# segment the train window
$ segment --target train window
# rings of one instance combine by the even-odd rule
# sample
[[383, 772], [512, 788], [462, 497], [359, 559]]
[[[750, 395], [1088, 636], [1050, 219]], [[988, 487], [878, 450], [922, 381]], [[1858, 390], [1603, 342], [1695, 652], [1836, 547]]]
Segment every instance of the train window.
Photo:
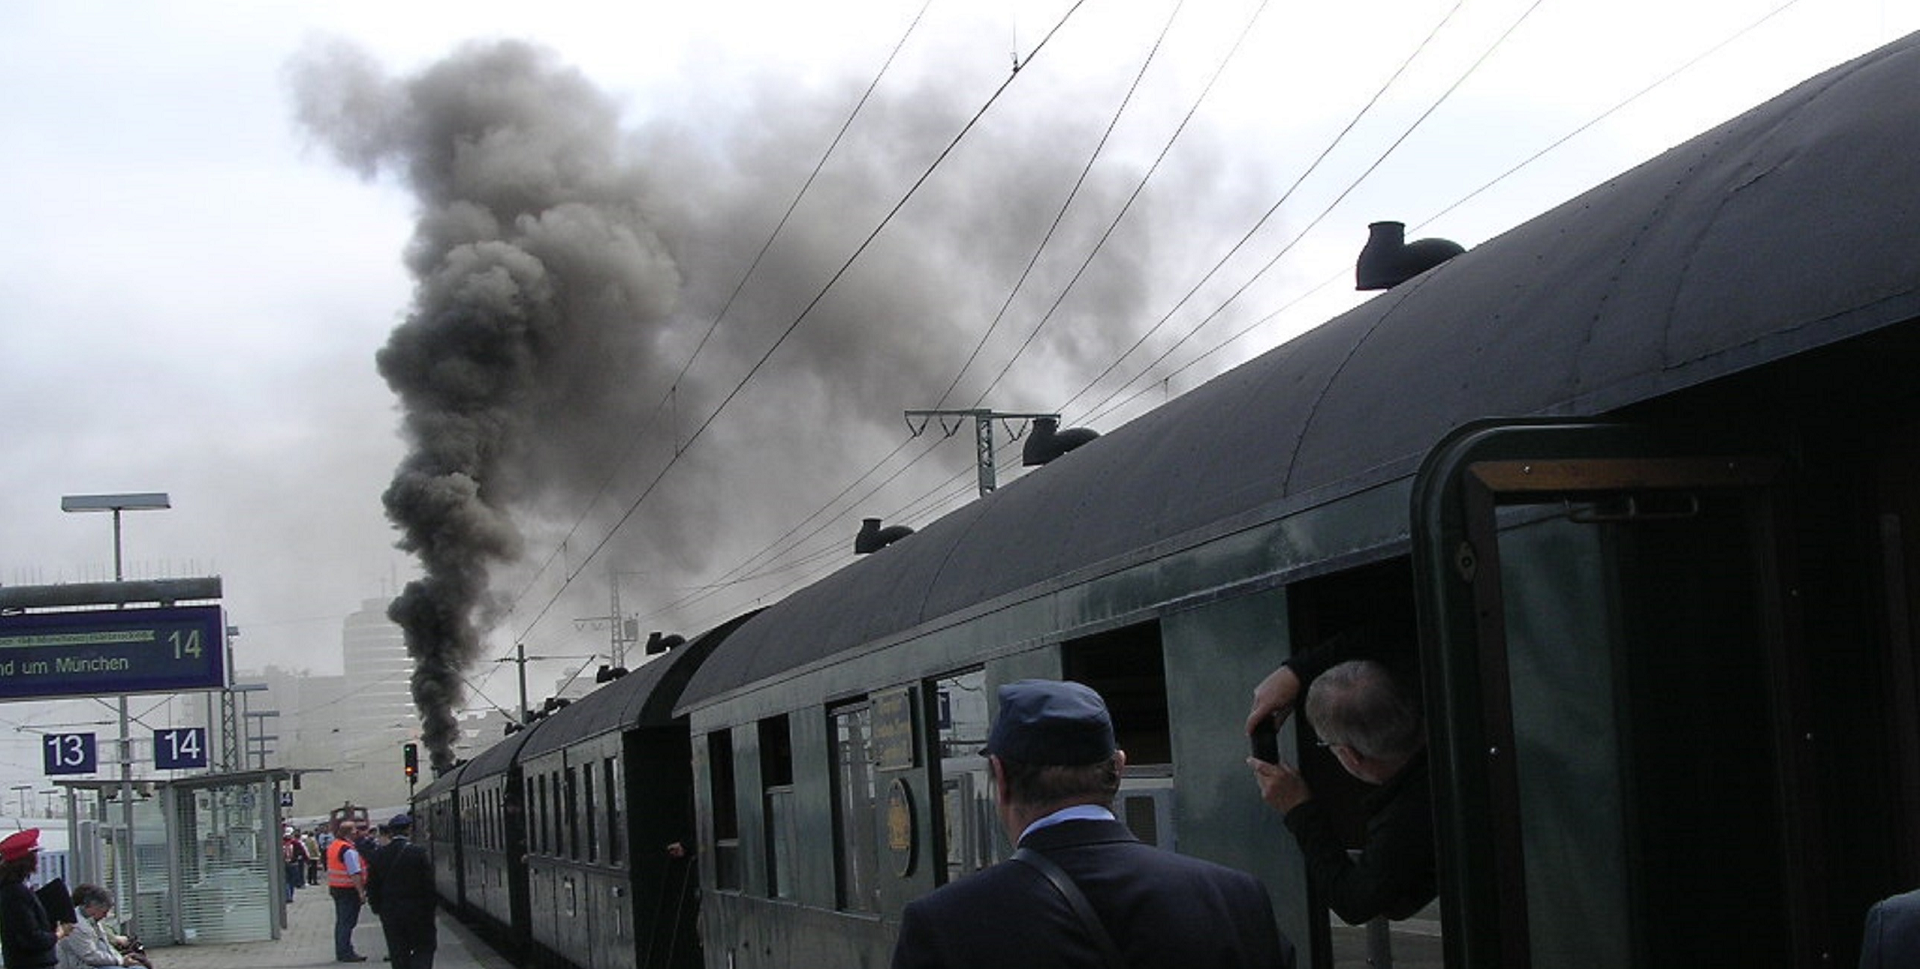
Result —
[[1068, 641], [1062, 644], [1064, 678], [1086, 684], [1100, 693], [1107, 703], [1115, 726], [1117, 746], [1126, 752], [1129, 768], [1172, 764], [1172, 746], [1159, 624], [1153, 621]]
[[[1408, 558], [1394, 558], [1294, 583], [1289, 589], [1289, 634], [1297, 649], [1308, 651], [1357, 630], [1370, 630], [1377, 645], [1365, 654], [1389, 665], [1406, 681], [1417, 684], [1419, 674], [1412, 565]], [[1357, 969], [1374, 964], [1438, 965], [1443, 955], [1439, 903], [1434, 902], [1405, 919], [1391, 920], [1381, 917], [1350, 925], [1332, 913], [1324, 899], [1314, 898], [1315, 944], [1330, 950], [1334, 969]], [[1290, 752], [1338, 836], [1353, 855], [1368, 839], [1369, 796], [1380, 789], [1353, 778], [1330, 751], [1314, 744], [1310, 724], [1298, 717], [1299, 748]]]
[[546, 799], [542, 807], [543, 815], [543, 832], [544, 852], [551, 857], [560, 855], [563, 849], [560, 839], [560, 814], [563, 804], [560, 775], [556, 772], [545, 775], [543, 788]]
[[548, 845], [547, 819], [549, 815], [548, 808], [548, 780], [545, 774], [538, 776], [536, 785], [537, 795], [534, 800], [532, 826], [534, 844], [530, 846], [532, 852], [538, 854], [546, 853]]
[[608, 757], [603, 762], [603, 791], [607, 806], [606, 817], [606, 831], [607, 859], [610, 864], [619, 864], [622, 860], [620, 835], [625, 810], [624, 793], [619, 784], [618, 758]]
[[1140, 841], [1173, 851], [1177, 841], [1172, 809], [1174, 770], [1164, 662], [1158, 622], [1149, 622], [1069, 641], [1061, 646], [1065, 678], [1091, 686], [1105, 698], [1114, 722], [1117, 746], [1127, 754], [1127, 765], [1115, 809]]
[[732, 743], [730, 731], [720, 730], [706, 735], [709, 771], [709, 789], [713, 827], [716, 888], [739, 891], [741, 885], [741, 871], [739, 853], [738, 807], [736, 802]]
[[590, 763], [582, 766], [580, 770], [582, 819], [581, 829], [584, 835], [584, 859], [590, 863], [598, 861], [598, 827], [596, 821], [596, 806], [594, 796], [594, 766]]
[[768, 897], [787, 898], [792, 896], [794, 855], [798, 836], [794, 805], [792, 744], [788, 718], [782, 715], [760, 721], [758, 729], [765, 812], [768, 882], [767, 891]]
[[984, 671], [977, 669], [935, 679], [933, 717], [941, 788], [945, 866], [943, 880], [950, 881], [990, 865], [1004, 855], [985, 758], [978, 752], [985, 743], [989, 721]]
[[837, 902], [841, 910], [859, 912], [878, 912], [878, 849], [875, 824], [877, 796], [871, 733], [872, 712], [870, 703], [864, 700], [829, 710], [833, 747], [835, 794]]

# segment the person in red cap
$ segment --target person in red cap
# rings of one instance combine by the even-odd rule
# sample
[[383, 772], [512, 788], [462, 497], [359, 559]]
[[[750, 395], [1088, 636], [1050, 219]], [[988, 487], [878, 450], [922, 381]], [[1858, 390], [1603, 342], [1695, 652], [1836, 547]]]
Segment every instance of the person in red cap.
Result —
[[27, 885], [27, 880], [37, 869], [39, 828], [17, 832], [0, 840], [0, 954], [4, 959], [5, 969], [44, 969], [57, 965], [56, 944], [65, 933], [66, 926], [53, 923], [35, 893]]

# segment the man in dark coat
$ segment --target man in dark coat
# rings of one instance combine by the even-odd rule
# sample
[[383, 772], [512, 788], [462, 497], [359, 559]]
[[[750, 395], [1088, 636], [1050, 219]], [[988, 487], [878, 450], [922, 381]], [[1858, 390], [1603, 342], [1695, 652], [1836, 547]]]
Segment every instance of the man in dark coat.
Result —
[[[1294, 964], [1293, 948], [1278, 931], [1268, 892], [1258, 880], [1243, 872], [1149, 846], [1137, 840], [1110, 810], [1126, 757], [1115, 748], [1111, 720], [1099, 694], [1078, 683], [1028, 680], [999, 688], [999, 712], [986, 746], [1000, 818], [1012, 841], [1056, 864], [1088, 902], [1097, 931], [1079, 917], [1067, 894], [1034, 864], [1017, 857], [945, 886], [907, 905], [892, 960], [893, 969], [998, 969], [1009, 966], [1088, 967], [1179, 967], [1183, 969], [1286, 969]], [[1116, 959], [1107, 955], [1100, 937], [1110, 938]]]
[[1892, 969], [1896, 967], [1920, 965], [1920, 890], [1893, 895], [1876, 903], [1868, 910], [1859, 969]]
[[410, 841], [412, 818], [404, 813], [394, 817], [386, 826], [390, 839], [377, 853], [372, 861], [368, 887], [368, 904], [379, 918], [393, 969], [432, 969], [437, 940], [435, 884], [431, 861], [426, 849]]
[[1321, 740], [1348, 774], [1377, 788], [1362, 804], [1367, 816], [1366, 839], [1356, 858], [1338, 833], [1334, 812], [1317, 799], [1297, 768], [1287, 763], [1248, 759], [1264, 801], [1280, 813], [1305, 857], [1309, 882], [1338, 917], [1355, 926], [1377, 918], [1408, 919], [1437, 897], [1436, 850], [1423, 718], [1410, 676], [1391, 662], [1395, 655], [1379, 628], [1365, 627], [1286, 662], [1258, 686], [1247, 723], [1249, 733], [1288, 718], [1304, 692], [1306, 716]]

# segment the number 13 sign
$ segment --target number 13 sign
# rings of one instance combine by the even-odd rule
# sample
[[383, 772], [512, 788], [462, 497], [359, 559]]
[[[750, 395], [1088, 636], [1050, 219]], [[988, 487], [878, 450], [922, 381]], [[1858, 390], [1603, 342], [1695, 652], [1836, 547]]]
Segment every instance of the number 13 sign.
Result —
[[51, 775], [86, 774], [97, 772], [97, 756], [95, 735], [91, 733], [72, 734], [49, 734], [44, 737], [44, 774]]

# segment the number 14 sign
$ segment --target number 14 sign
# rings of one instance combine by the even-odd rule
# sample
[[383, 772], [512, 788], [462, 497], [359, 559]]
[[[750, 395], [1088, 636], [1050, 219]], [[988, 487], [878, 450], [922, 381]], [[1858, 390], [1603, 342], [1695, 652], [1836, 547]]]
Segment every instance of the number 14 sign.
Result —
[[154, 731], [155, 767], [159, 769], [174, 769], [205, 768], [208, 763], [206, 728], [194, 727], [189, 728], [162, 729]]

